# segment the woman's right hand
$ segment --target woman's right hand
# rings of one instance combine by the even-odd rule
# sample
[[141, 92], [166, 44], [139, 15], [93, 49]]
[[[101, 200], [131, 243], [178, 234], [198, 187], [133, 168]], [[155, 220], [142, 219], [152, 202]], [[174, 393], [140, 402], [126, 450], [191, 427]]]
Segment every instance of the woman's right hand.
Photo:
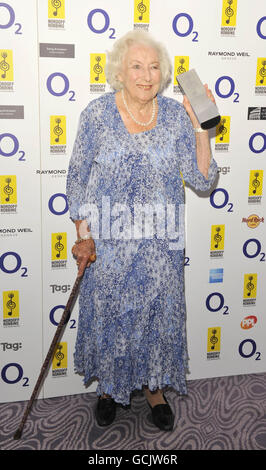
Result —
[[82, 275], [85, 269], [90, 266], [90, 265], [93, 261], [90, 260], [91, 255], [96, 255], [95, 243], [93, 239], [91, 237], [90, 239], [81, 241], [80, 243], [76, 244], [72, 247], [72, 253], [77, 260], [78, 270], [78, 275]]

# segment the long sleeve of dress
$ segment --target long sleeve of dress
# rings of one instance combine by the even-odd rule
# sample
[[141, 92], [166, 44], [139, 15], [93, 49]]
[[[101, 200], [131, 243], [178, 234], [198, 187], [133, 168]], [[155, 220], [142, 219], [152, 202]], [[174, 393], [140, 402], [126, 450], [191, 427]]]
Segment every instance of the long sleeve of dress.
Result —
[[179, 156], [179, 167], [183, 177], [184, 181], [188, 183], [197, 190], [204, 191], [210, 189], [214, 182], [218, 172], [217, 164], [211, 156], [211, 159], [208, 174], [208, 178], [205, 178], [198, 168], [196, 154], [196, 142], [194, 130], [190, 120], [183, 106], [180, 110], [182, 114], [182, 129], [177, 142], [177, 149]]
[[90, 126], [90, 106], [88, 105], [86, 109], [81, 112], [78, 128], [69, 165], [66, 186], [66, 192], [69, 208], [70, 216], [72, 220], [79, 220], [85, 218], [82, 214], [82, 206], [85, 204], [86, 198], [85, 198], [88, 181], [92, 165], [94, 155], [93, 142], [93, 133], [92, 126]]

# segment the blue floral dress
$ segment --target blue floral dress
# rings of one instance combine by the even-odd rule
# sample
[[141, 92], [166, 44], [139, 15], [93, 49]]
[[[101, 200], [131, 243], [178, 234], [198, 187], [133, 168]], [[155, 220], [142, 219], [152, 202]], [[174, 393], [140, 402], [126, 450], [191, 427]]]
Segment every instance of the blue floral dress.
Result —
[[147, 384], [150, 390], [171, 386], [181, 393], [186, 393], [186, 375], [188, 359], [186, 339], [184, 281], [184, 225], [183, 221], [184, 181], [199, 190], [208, 190], [212, 185], [217, 173], [217, 164], [212, 158], [207, 179], [198, 171], [195, 152], [195, 138], [191, 123], [182, 105], [173, 99], [158, 95], [158, 114], [156, 126], [151, 130], [131, 135], [125, 127], [115, 102], [115, 93], [107, 93], [92, 101], [81, 114], [78, 130], [69, 166], [67, 182], [67, 194], [70, 216], [74, 220], [87, 219], [96, 244], [97, 261], [86, 269], [81, 283], [79, 302], [79, 321], [74, 356], [75, 371], [84, 375], [85, 384], [94, 377], [98, 379], [97, 394], [109, 393], [118, 403], [129, 405], [131, 392]]

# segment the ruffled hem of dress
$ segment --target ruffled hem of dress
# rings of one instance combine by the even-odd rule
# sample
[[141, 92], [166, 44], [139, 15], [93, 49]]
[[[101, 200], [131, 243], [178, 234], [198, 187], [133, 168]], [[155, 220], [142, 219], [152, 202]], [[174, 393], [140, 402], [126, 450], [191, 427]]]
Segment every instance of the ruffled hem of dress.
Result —
[[116, 402], [124, 406], [129, 405], [131, 400], [131, 394], [136, 390], [142, 390], [144, 386], [148, 386], [150, 391], [154, 391], [158, 388], [160, 389], [164, 389], [167, 387], [172, 388], [181, 395], [187, 395], [187, 388], [185, 374], [186, 367], [184, 367], [183, 372], [179, 374], [179, 379], [175, 381], [170, 378], [162, 378], [161, 380], [157, 380], [154, 384], [154, 378], [149, 378], [133, 384], [127, 392], [118, 394], [115, 390], [114, 392], [115, 385], [109, 383], [111, 382], [100, 381], [98, 376], [96, 372], [92, 373], [84, 372], [83, 368], [74, 367], [74, 373], [80, 374], [84, 376], [83, 381], [85, 386], [92, 380], [99, 380], [98, 385], [96, 391], [98, 397], [105, 393], [111, 396], [114, 400]]

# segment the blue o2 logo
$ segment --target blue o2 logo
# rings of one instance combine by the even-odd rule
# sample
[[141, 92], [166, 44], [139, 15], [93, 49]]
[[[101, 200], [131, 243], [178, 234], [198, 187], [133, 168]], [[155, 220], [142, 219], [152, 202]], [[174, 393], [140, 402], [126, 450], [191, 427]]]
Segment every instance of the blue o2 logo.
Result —
[[223, 76], [219, 77], [215, 84], [215, 91], [217, 95], [221, 98], [225, 99], [229, 98], [233, 95], [235, 97], [233, 101], [235, 103], [239, 103], [239, 93], [235, 91], [235, 83], [233, 79], [229, 76]]
[[[261, 18], [260, 19], [257, 24], [256, 30], [258, 35], [261, 39], [266, 39], [266, 16], [265, 16]], [[264, 28], [265, 34], [262, 33], [262, 26], [264, 22]]]
[[1, 377], [4, 382], [9, 385], [12, 384], [16, 384], [22, 380], [23, 380], [23, 385], [22, 383], [22, 387], [29, 386], [29, 381], [28, 377], [23, 377], [24, 372], [22, 366], [18, 363], [8, 363], [2, 368], [1, 373]]
[[249, 239], [243, 244], [243, 248], [242, 248], [244, 256], [250, 259], [256, 258], [256, 257], [260, 256], [259, 261], [264, 262], [265, 262], [265, 253], [261, 251], [261, 244], [259, 240], [254, 238], [250, 239]]
[[18, 161], [25, 161], [25, 153], [23, 150], [19, 150], [19, 142], [16, 136], [10, 133], [2, 133], [4, 134], [0, 134], [0, 156], [7, 157], [11, 157], [19, 153], [20, 157], [19, 155]]
[[[48, 91], [54, 96], [59, 97], [66, 95], [66, 93], [69, 93], [70, 95], [69, 101], [75, 101], [75, 93], [73, 90], [69, 90], [70, 86], [70, 83], [68, 77], [64, 74], [59, 72], [55, 72], [48, 76], [47, 83], [46, 83]], [[55, 80], [59, 85], [58, 89], [56, 89], [55, 84]]]
[[109, 38], [112, 39], [116, 39], [115, 34], [115, 29], [111, 27], [109, 29], [110, 23], [110, 18], [108, 14], [105, 10], [98, 8], [99, 9], [95, 9], [91, 10], [87, 17], [87, 23], [89, 28], [93, 33], [98, 34], [102, 34], [109, 30], [110, 33]]
[[22, 267], [22, 260], [19, 254], [15, 252], [6, 252], [0, 256], [0, 270], [4, 272], [6, 274], [13, 274], [18, 272], [18, 270], [21, 274], [21, 277], [28, 277], [28, 271], [27, 267]]
[[210, 202], [212, 206], [216, 209], [222, 209], [226, 207], [227, 207], [227, 212], [233, 212], [233, 203], [229, 201], [229, 194], [227, 190], [223, 188], [217, 188], [211, 193], [210, 198]]
[[250, 339], [246, 339], [241, 342], [238, 349], [240, 356], [244, 358], [250, 358], [254, 356], [256, 353], [255, 360], [261, 360], [261, 354], [258, 350], [257, 352], [257, 347], [256, 342], [252, 339], [248, 338]]
[[223, 305], [225, 304], [224, 296], [219, 292], [214, 292], [210, 294], [209, 294], [206, 300], [206, 306], [209, 311], [213, 312], [217, 312], [223, 309], [223, 314], [229, 314], [229, 308], [227, 305]]
[[197, 31], [193, 31], [194, 25], [192, 17], [189, 14], [185, 13], [180, 13], [175, 16], [173, 20], [172, 25], [173, 30], [176, 35], [183, 38], [189, 36], [192, 32], [193, 36], [192, 41], [194, 42], [198, 42], [198, 33]]
[[[55, 313], [58, 309], [62, 309], [64, 312], [65, 306], [63, 305], [58, 305], [54, 307], [53, 307], [51, 311], [50, 310], [50, 314], [49, 317], [51, 322], [54, 326], [58, 326], [59, 322], [56, 322], [54, 318], [54, 315]], [[67, 319], [66, 322], [64, 323], [67, 323]]]
[[[253, 134], [252, 135], [249, 140], [249, 147], [252, 152], [257, 154], [260, 153], [264, 152], [266, 149], [266, 135], [262, 132], [257, 132]], [[259, 145], [258, 143], [259, 141]]]
[[[68, 210], [68, 204], [66, 195], [62, 193], [56, 193], [50, 197], [48, 204], [49, 210], [55, 215], [64, 215]], [[62, 205], [63, 202], [63, 207]]]
[[[16, 28], [15, 33], [21, 35], [22, 33], [22, 25], [19, 23], [15, 23], [15, 14], [14, 10], [9, 4], [2, 2], [0, 2], [0, 16], [1, 20], [0, 25], [0, 29], [8, 29], [12, 27], [14, 23]], [[3, 24], [2, 21], [5, 20]]]
[[[61, 319], [63, 312], [62, 313], [58, 323], [55, 319], [54, 317], [56, 312], [60, 309], [64, 311], [65, 307], [64, 305], [58, 305], [54, 307], [53, 307], [50, 313], [49, 317], [52, 324], [57, 327]], [[75, 329], [76, 327], [76, 321], [75, 319], [71, 319], [70, 322], [70, 329]], [[64, 324], [67, 324], [69, 320], [71, 312], [70, 311], [66, 319], [65, 320]]]

